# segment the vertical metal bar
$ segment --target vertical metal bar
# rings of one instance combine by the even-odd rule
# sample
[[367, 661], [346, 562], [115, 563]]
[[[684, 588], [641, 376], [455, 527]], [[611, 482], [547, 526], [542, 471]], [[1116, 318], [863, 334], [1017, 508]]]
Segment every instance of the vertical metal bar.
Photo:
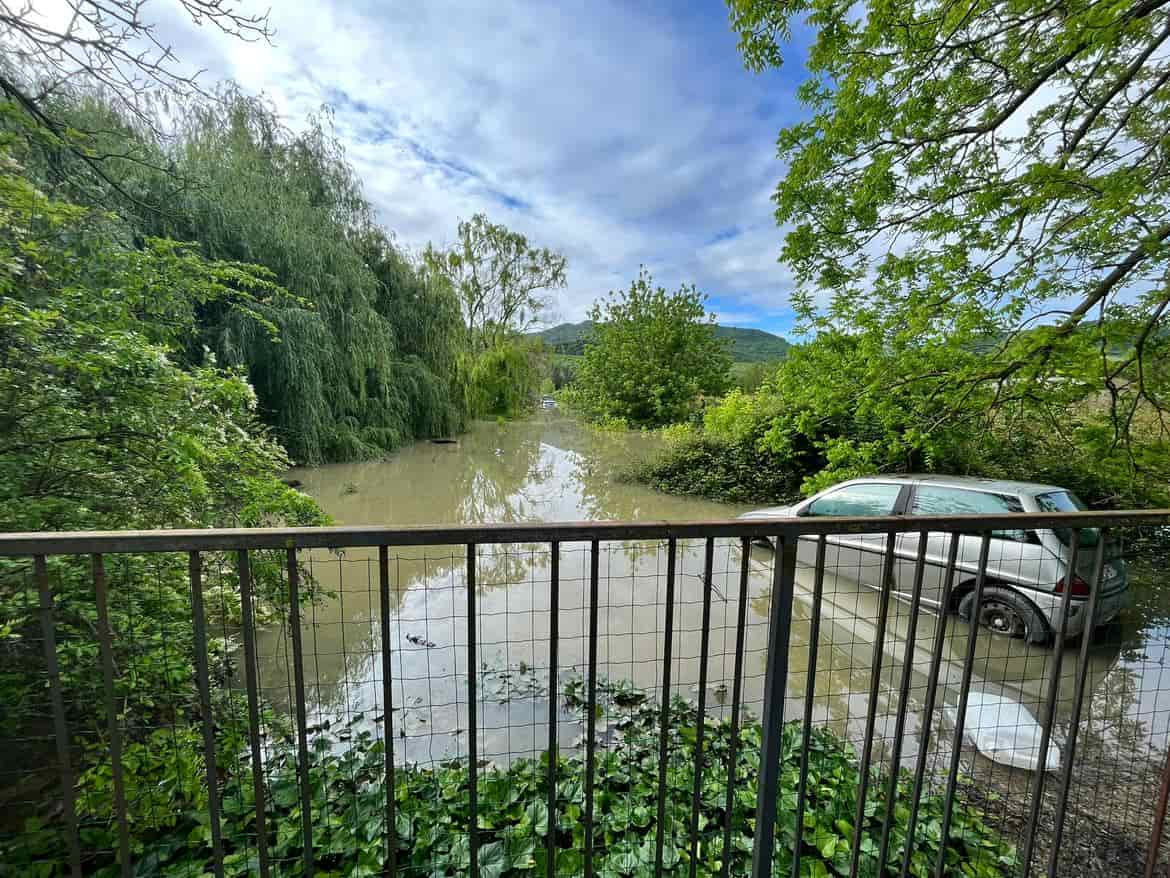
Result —
[[1107, 532], [1102, 528], [1094, 555], [1089, 597], [1086, 612], [1085, 628], [1081, 636], [1074, 697], [1065, 746], [1060, 794], [1057, 801], [1053, 839], [1049, 855], [1048, 876], [1056, 878], [1067, 805], [1070, 792], [1075, 751], [1088, 673], [1089, 651], [1091, 643], [1099, 594], [1103, 578], [1104, 556]]
[[827, 544], [825, 535], [820, 535], [817, 541], [812, 604], [812, 615], [810, 624], [808, 654], [808, 665], [802, 731], [802, 738], [795, 821], [795, 842], [793, 850], [792, 878], [799, 878], [804, 814], [807, 796], [807, 782], [811, 741], [813, 704], [816, 686], [816, 674]]
[[53, 600], [50, 588], [45, 557], [37, 554], [34, 558], [34, 574], [38, 587], [40, 612], [47, 672], [54, 723], [54, 735], [62, 789], [62, 808], [70, 851], [71, 872], [77, 878], [82, 876], [80, 844], [74, 797], [75, 793], [70, 754], [70, 745], [67, 728], [56, 648]]
[[584, 856], [584, 878], [593, 878], [594, 813], [594, 780], [596, 753], [596, 696], [598, 645], [599, 561], [599, 541], [593, 538], [590, 545], [590, 589], [588, 635], [588, 668], [585, 795]]
[[386, 788], [386, 800], [385, 804], [387, 829], [385, 874], [393, 878], [397, 873], [397, 851], [398, 843], [396, 819], [396, 789], [393, 720], [392, 661], [390, 627], [390, 583], [388, 546], [379, 546], [379, 583], [383, 708], [384, 769]]
[[746, 630], [746, 616], [750, 566], [751, 540], [744, 537], [741, 541], [740, 585], [738, 598], [735, 657], [734, 662], [730, 738], [727, 771], [727, 783], [722, 857], [721, 878], [729, 878], [732, 851], [731, 842], [737, 768], [743, 671]]
[[104, 694], [107, 719], [116, 818], [118, 826], [120, 871], [125, 878], [131, 874], [130, 848], [123, 775], [121, 730], [117, 712], [115, 692], [115, 667], [112, 645], [112, 635], [108, 610], [108, 592], [103, 556], [99, 553], [92, 556], [92, 562], [100, 656], [102, 665]]
[[714, 538], [709, 536], [706, 540], [704, 562], [700, 660], [695, 752], [695, 769], [692, 802], [690, 864], [689, 870], [690, 878], [696, 878], [698, 857], [699, 821], [704, 754], [703, 750], [706, 712], [707, 667], [709, 656], [709, 646]]
[[301, 804], [304, 870], [305, 878], [313, 878], [315, 862], [312, 831], [311, 794], [305, 687], [300, 609], [299, 574], [296, 548], [289, 547], [286, 554], [290, 607], [290, 627], [293, 662], [295, 708], [298, 742], [298, 769]]
[[237, 552], [245, 656], [249, 730], [253, 784], [259, 870], [262, 878], [268, 878], [269, 872], [265, 801], [265, 790], [260, 739], [258, 668], [255, 639], [255, 624], [253, 608], [249, 552], [245, 548]]
[[[1050, 670], [1048, 695], [1041, 723], [1041, 735], [1038, 754], [1038, 767], [1034, 774], [1029, 818], [1024, 842], [1022, 859], [1024, 876], [1030, 874], [1035, 845], [1035, 840], [1047, 771], [1045, 769], [1052, 728], [1055, 721], [1056, 703], [1058, 695], [1072, 591], [1076, 575], [1081, 529], [1070, 529], [1070, 550], [1061, 603], [1059, 630], [1055, 633]], [[1085, 636], [1092, 635], [1090, 630]]]
[[557, 820], [556, 803], [557, 799], [558, 735], [559, 714], [558, 707], [559, 591], [560, 543], [552, 540], [550, 550], [550, 615], [549, 700], [547, 799], [548, 825], [547, 841], [547, 878], [555, 878], [556, 873], [557, 831]]
[[925, 774], [937, 686], [945, 643], [946, 627], [954, 584], [960, 538], [956, 532], [951, 537], [943, 580], [944, 584], [937, 629], [935, 634], [930, 671], [929, 670], [923, 715], [924, 719], [914, 776], [914, 782], [906, 833], [906, 839], [900, 875], [904, 878], [909, 874], [911, 857], [915, 849], [915, 831]]
[[869, 692], [868, 696], [866, 725], [859, 769], [858, 785], [850, 863], [850, 876], [858, 875], [865, 814], [866, 798], [868, 793], [878, 697], [880, 691], [884, 652], [884, 644], [890, 596], [893, 590], [893, 576], [898, 533], [891, 531], [887, 534], [881, 579], [881, 587]]
[[1150, 841], [1147, 849], [1144, 878], [1153, 878], [1157, 864], [1163, 835], [1168, 803], [1170, 799], [1170, 748], [1168, 748], [1163, 769], [1157, 805], [1155, 806], [1154, 817]]
[[223, 849], [220, 816], [220, 805], [214, 722], [211, 704], [205, 612], [203, 599], [201, 554], [197, 551], [191, 551], [188, 558], [188, 567], [193, 619], [193, 643], [201, 716], [208, 802], [208, 812], [212, 843], [212, 861], [215, 878], [224, 878]]
[[946, 854], [964, 738], [965, 715], [971, 683], [979, 624], [978, 615], [985, 583], [991, 536], [989, 531], [982, 534], [973, 598], [973, 608], [970, 622], [967, 647], [962, 675], [946, 790], [940, 836], [938, 857], [936, 863], [936, 874], [944, 874]]
[[752, 878], [769, 878], [772, 874], [776, 816], [779, 793], [780, 758], [783, 734], [784, 705], [788, 670], [788, 656], [798, 537], [792, 532], [776, 538], [776, 554], [774, 559], [771, 603], [769, 621], [767, 659], [764, 689], [763, 724], [752, 869]]
[[659, 771], [657, 801], [657, 819], [655, 849], [655, 876], [659, 878], [662, 874], [665, 832], [667, 770], [669, 753], [668, 748], [671, 723], [670, 701], [671, 697], [671, 671], [673, 636], [675, 580], [677, 557], [677, 540], [671, 536], [668, 540], [664, 637], [663, 664], [663, 683], [662, 687], [659, 744]]
[[467, 617], [468, 635], [467, 652], [468, 674], [469, 750], [469, 827], [470, 875], [475, 876], [479, 875], [478, 862], [478, 738], [476, 682], [477, 664], [476, 573], [476, 544], [467, 543]]
[[922, 530], [919, 534], [919, 544], [915, 564], [908, 626], [906, 636], [906, 647], [899, 689], [899, 698], [894, 733], [886, 800], [886, 807], [878, 858], [878, 872], [883, 875], [889, 849], [890, 834], [894, 821], [903, 738], [906, 718], [910, 707], [908, 700], [914, 662], [917, 629], [925, 569], [925, 558], [927, 547], [928, 533]]

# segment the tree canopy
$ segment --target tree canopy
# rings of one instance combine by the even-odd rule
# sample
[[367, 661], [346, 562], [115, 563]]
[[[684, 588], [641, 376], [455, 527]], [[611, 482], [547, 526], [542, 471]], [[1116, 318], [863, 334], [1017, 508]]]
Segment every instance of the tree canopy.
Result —
[[1124, 447], [1153, 430], [1164, 436], [1169, 384], [1170, 165], [1166, 132], [1170, 126], [1170, 13], [1164, 0], [1117, 4], [1024, 2], [834, 4], [828, 0], [729, 0], [747, 65], [758, 70], [779, 64], [793, 26], [806, 22], [816, 29], [799, 95], [812, 116], [781, 131], [778, 150], [788, 169], [775, 194], [777, 220], [787, 230], [782, 255], [801, 287], [794, 304], [808, 330], [873, 334], [872, 350], [902, 352], [902, 357], [874, 356], [858, 375], [854, 394], [879, 394], [891, 383], [920, 385], [932, 417], [928, 430], [970, 416], [975, 400], [986, 414], [1017, 404], [1040, 406], [1055, 417], [1074, 398], [1100, 410], [1110, 444]]
[[223, 364], [242, 367], [258, 393], [260, 414], [295, 459], [302, 462], [375, 457], [417, 436], [446, 435], [461, 428], [466, 407], [455, 367], [463, 333], [458, 304], [450, 288], [406, 255], [379, 224], [324, 115], [299, 132], [289, 130], [268, 104], [224, 86], [213, 100], [192, 100], [171, 114], [172, 137], [163, 140], [97, 95], [61, 98], [51, 110], [79, 130], [101, 132], [85, 138], [88, 149], [106, 154], [102, 170], [119, 181], [114, 188], [88, 174], [74, 151], [12, 122], [19, 155], [36, 181], [75, 201], [118, 209], [112, 230], [121, 247], [133, 250], [148, 236], [193, 242], [201, 255], [211, 259], [261, 264], [290, 295], [258, 306], [278, 333], [263, 332], [231, 310], [211, 303], [196, 308], [197, 335], [187, 347], [188, 362], [199, 364], [205, 347]]
[[458, 222], [458, 243], [445, 251], [428, 246], [425, 257], [428, 266], [452, 285], [459, 297], [470, 350], [477, 353], [496, 347], [531, 328], [548, 305], [547, 292], [565, 287], [566, 258], [556, 251], [531, 245], [525, 235], [492, 222], [483, 214], [476, 214], [471, 220]]
[[705, 311], [705, 298], [692, 284], [670, 294], [663, 286], [655, 287], [651, 276], [644, 268], [626, 291], [611, 294], [607, 300], [595, 304], [590, 313], [593, 333], [586, 345], [571, 394], [573, 404], [588, 415], [600, 419], [619, 419], [635, 426], [657, 426], [686, 419], [702, 396], [719, 394], [727, 388], [731, 359], [727, 352], [728, 342], [716, 337], [714, 317]]

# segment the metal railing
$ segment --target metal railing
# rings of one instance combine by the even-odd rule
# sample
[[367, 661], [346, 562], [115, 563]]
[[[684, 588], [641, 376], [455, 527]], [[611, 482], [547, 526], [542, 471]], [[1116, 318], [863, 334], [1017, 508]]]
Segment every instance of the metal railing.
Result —
[[[755, 827], [775, 827], [783, 788], [781, 754], [785, 720], [801, 723], [791, 875], [799, 877], [816, 698], [827, 576], [826, 551], [844, 534], [879, 534], [880, 582], [864, 720], [856, 748], [859, 783], [847, 874], [858, 874], [870, 783], [886, 784], [877, 861], [886, 874], [911, 875], [921, 797], [932, 783], [944, 791], [936, 874], [950, 874], [944, 857], [963, 778], [964, 728], [978, 643], [990, 635], [973, 626], [965, 647], [944, 772], [927, 771], [933, 731], [948, 622], [944, 611], [926, 648], [930, 656], [916, 752], [906, 753], [912, 674], [923, 672], [923, 647], [919, 633], [928, 533], [948, 535], [942, 606], [945, 612], [961, 583], [960, 536], [979, 537], [979, 565], [973, 582], [974, 606], [980, 606], [994, 531], [1066, 528], [1072, 535], [1065, 582], [1076, 578], [1081, 531], [1098, 528], [1086, 596], [1074, 598], [1072, 587], [1062, 590], [1056, 643], [1062, 643], [1074, 599], [1088, 619], [1095, 619], [1104, 567], [1105, 531], [1170, 526], [1170, 512], [1158, 511], [989, 516], [837, 518], [671, 523], [547, 523], [411, 528], [353, 527], [0, 534], [0, 557], [30, 559], [39, 605], [61, 808], [72, 875], [84, 873], [76, 800], [76, 765], [58, 660], [54, 591], [47, 557], [90, 555], [118, 839], [117, 861], [123, 874], [133, 874], [121, 735], [115, 700], [117, 676], [109, 611], [106, 559], [120, 554], [186, 553], [213, 870], [224, 875], [219, 768], [226, 755], [217, 751], [204, 588], [207, 553], [229, 553], [239, 591], [251, 766], [265, 765], [252, 553], [283, 551], [291, 652], [291, 711], [295, 734], [304, 875], [313, 873], [317, 861], [310, 784], [310, 726], [307, 712], [303, 553], [316, 549], [376, 548], [380, 671], [380, 735], [385, 751], [385, 874], [402, 874], [396, 816], [395, 742], [405, 729], [396, 726], [391, 551], [409, 547], [463, 546], [467, 746], [469, 875], [479, 875], [480, 679], [481, 660], [477, 576], [478, 547], [536, 543], [548, 546], [548, 754], [567, 747], [558, 721], [562, 554], [568, 545], [587, 546], [584, 773], [584, 876], [595, 874], [598, 765], [599, 593], [601, 549], [610, 543], [666, 543], [657, 808], [653, 873], [663, 875], [671, 711], [664, 709], [679, 686], [671, 677], [681, 541], [698, 541], [703, 550], [694, 785], [687, 869], [693, 878], [700, 860], [700, 793], [709, 762], [704, 752], [712, 626], [713, 564], [718, 540], [729, 541], [740, 553], [728, 754], [721, 874], [731, 874], [732, 805], [739, 783], [736, 766], [744, 701], [745, 641], [753, 542], [767, 539], [775, 549], [770, 571]], [[1091, 638], [1085, 635], [1077, 648], [1074, 691], [1058, 770], [1032, 772], [1026, 821], [1019, 836], [1021, 874], [1060, 874], [1060, 856], [1087, 679]], [[904, 651], [892, 696], [894, 728], [886, 743], [887, 776], [874, 774], [879, 703], [893, 667], [884, 667], [896, 564], [911, 563], [909, 611], [896, 645]], [[785, 715], [794, 681], [788, 670], [796, 591], [811, 595], [801, 715]], [[1065, 649], [1052, 649], [1039, 720], [1038, 764], [1045, 767], [1052, 742]], [[263, 770], [251, 773], [258, 874], [271, 874], [269, 800]], [[751, 876], [770, 876], [778, 843], [791, 836], [756, 829], [752, 836]], [[1047, 784], [1056, 783], [1055, 814], [1042, 846], [1038, 841], [1039, 816]], [[557, 814], [557, 760], [547, 758], [547, 808], [552, 821]], [[899, 559], [895, 546], [900, 534], [919, 534], [916, 555]], [[909, 808], [900, 854], [891, 830], [899, 807]], [[811, 586], [797, 582], [800, 542], [815, 558], [801, 575], [812, 575]], [[556, 876], [557, 838], [551, 830], [547, 839], [547, 878]], [[1147, 850], [1150, 870], [1159, 857], [1161, 812]], [[909, 802], [899, 796], [900, 768], [909, 761]]]

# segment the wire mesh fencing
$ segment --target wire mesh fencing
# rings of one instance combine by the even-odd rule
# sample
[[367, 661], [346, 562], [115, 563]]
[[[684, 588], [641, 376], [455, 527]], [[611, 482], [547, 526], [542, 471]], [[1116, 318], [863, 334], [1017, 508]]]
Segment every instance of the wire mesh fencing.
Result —
[[[1134, 513], [965, 518], [834, 520], [672, 525], [536, 525], [416, 530], [360, 529], [0, 537], [3, 582], [22, 615], [10, 623], [3, 681], [15, 697], [5, 707], [0, 874], [281, 875], [1137, 875], [1169, 858], [1159, 836], [1170, 710], [1158, 631], [1169, 615], [1156, 564], [1132, 540], [1167, 525], [1165, 516]], [[1123, 623], [1136, 604], [1149, 622], [1136, 634]]]

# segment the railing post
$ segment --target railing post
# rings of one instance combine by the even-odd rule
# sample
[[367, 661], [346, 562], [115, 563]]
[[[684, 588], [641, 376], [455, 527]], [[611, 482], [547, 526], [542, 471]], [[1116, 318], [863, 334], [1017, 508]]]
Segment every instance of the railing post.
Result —
[[[909, 875], [910, 863], [915, 847], [917, 820], [924, 783], [938, 682], [945, 645], [946, 628], [948, 615], [944, 612], [939, 614], [933, 645], [931, 665], [927, 680], [925, 701], [922, 712], [923, 720], [916, 763], [909, 813], [906, 825], [906, 836], [900, 874], [904, 878]], [[954, 587], [960, 536], [956, 533], [950, 537], [946, 566], [943, 579], [944, 583], [940, 607], [950, 607]]]
[[115, 667], [112, 644], [113, 635], [108, 612], [108, 591], [103, 554], [93, 554], [92, 562], [100, 656], [102, 665], [104, 693], [110, 749], [110, 756], [116, 818], [118, 826], [120, 872], [124, 878], [131, 875], [132, 869], [123, 774], [122, 737], [117, 713], [115, 693]]
[[34, 572], [39, 594], [39, 604], [47, 672], [54, 723], [54, 734], [62, 791], [62, 810], [68, 836], [71, 871], [76, 878], [82, 876], [80, 843], [76, 813], [74, 783], [70, 755], [70, 746], [56, 648], [54, 613], [54, 604], [49, 581], [45, 556], [37, 554], [34, 558]]
[[795, 821], [795, 841], [792, 864], [791, 878], [800, 878], [801, 849], [805, 808], [807, 803], [807, 785], [813, 718], [813, 706], [816, 689], [816, 673], [818, 657], [827, 543], [824, 535], [818, 537], [815, 561], [811, 619], [809, 632], [806, 687], [803, 719]]
[[558, 706], [559, 594], [560, 543], [554, 540], [550, 547], [550, 609], [549, 702], [547, 788], [548, 833], [546, 838], [547, 850], [547, 878], [555, 878], [556, 873], [557, 831], [557, 811], [558, 725], [559, 721]]
[[469, 863], [471, 876], [478, 876], [478, 730], [476, 681], [477, 667], [476, 553], [476, 543], [467, 543], [467, 638], [469, 735]]
[[258, 659], [256, 651], [256, 629], [253, 605], [250, 561], [248, 549], [240, 549], [237, 554], [245, 660], [245, 671], [248, 707], [249, 736], [255, 809], [255, 824], [259, 874], [264, 878], [268, 878], [269, 870], [265, 790], [263, 760], [260, 739], [260, 709], [258, 675]]
[[670, 708], [671, 690], [671, 672], [677, 552], [677, 541], [673, 538], [668, 538], [663, 664], [663, 682], [660, 720], [656, 839], [655, 844], [655, 874], [658, 878], [662, 875], [664, 850], [667, 785], [671, 720]]
[[585, 799], [584, 844], [584, 878], [592, 878], [594, 867], [594, 781], [596, 754], [596, 704], [598, 648], [599, 558], [599, 541], [595, 539], [590, 542], [590, 567], [588, 645], [588, 668], [586, 732], [586, 760], [584, 794]]
[[315, 865], [312, 828], [312, 813], [306, 701], [300, 609], [299, 570], [295, 546], [287, 549], [286, 558], [290, 606], [289, 619], [293, 660], [294, 689], [298, 747], [298, 768], [302, 824], [304, 872], [305, 878], [313, 878]]
[[763, 730], [752, 869], [752, 878], [770, 878], [772, 873], [784, 714], [784, 707], [788, 670], [788, 656], [798, 537], [790, 533], [776, 538], [776, 553], [773, 566], [773, 578], [769, 625], [763, 711]]
[[[1041, 732], [1038, 754], [1038, 766], [1033, 778], [1029, 819], [1021, 858], [1025, 877], [1030, 875], [1046, 776], [1045, 768], [1055, 717], [1067, 630], [1073, 583], [1077, 575], [1078, 557], [1082, 531], [1075, 528], [1069, 531], [1070, 545], [1060, 612], [1060, 624], [1054, 635], [1047, 698], [1041, 724]], [[1091, 636], [1091, 629], [1085, 632], [1086, 639]], [[974, 610], [978, 612], [978, 599]], [[973, 623], [977, 626], [977, 616]]]
[[1089, 653], [1092, 637], [1099, 594], [1103, 578], [1104, 556], [1108, 532], [1101, 528], [1094, 557], [1090, 583], [1090, 595], [1085, 609], [1086, 617], [1086, 626], [1082, 634], [1076, 674], [1075, 692], [1064, 751], [1061, 788], [1057, 803], [1052, 844], [1050, 848], [1048, 871], [1049, 878], [1056, 878], [1068, 799], [1071, 787], [1073, 766], [1088, 673]]
[[938, 857], [936, 861], [936, 874], [945, 875], [946, 855], [964, 741], [966, 714], [975, 660], [976, 643], [979, 626], [979, 609], [984, 591], [990, 547], [991, 532], [987, 531], [982, 534], [976, 578], [973, 595], [972, 616], [969, 622], [969, 634], [963, 669], [953, 737], [952, 748], [943, 806]]
[[208, 802], [208, 809], [212, 846], [212, 865], [215, 878], [224, 878], [224, 855], [222, 841], [215, 732], [211, 700], [208, 661], [208, 647], [202, 583], [202, 559], [199, 551], [190, 551], [188, 561], [188, 569], [191, 594], [193, 622], [193, 642], [197, 682], [199, 694]]
[[707, 537], [705, 544], [704, 562], [700, 658], [696, 731], [694, 780], [692, 794], [691, 835], [689, 878], [696, 878], [697, 873], [699, 838], [699, 822], [703, 773], [705, 757], [704, 748], [704, 736], [706, 721], [707, 666], [709, 658], [710, 625], [712, 590], [712, 577], [714, 546], [714, 537]]
[[729, 878], [732, 852], [732, 832], [735, 796], [735, 785], [737, 778], [740, 715], [742, 696], [742, 685], [746, 630], [746, 617], [752, 544], [750, 538], [742, 538], [741, 543], [741, 559], [737, 608], [736, 641], [734, 662], [730, 736], [727, 772], [727, 782], [722, 857], [721, 878]]
[[383, 708], [384, 767], [386, 788], [386, 817], [387, 829], [386, 874], [391, 878], [395, 878], [397, 871], [397, 846], [395, 754], [394, 747], [393, 724], [392, 662], [390, 632], [390, 583], [388, 546], [379, 546], [379, 582]]
[[893, 575], [898, 534], [891, 530], [887, 535], [882, 573], [880, 582], [881, 588], [876, 626], [870, 685], [867, 703], [866, 724], [859, 768], [857, 798], [855, 808], [853, 837], [851, 846], [850, 875], [858, 875], [863, 833], [866, 818], [865, 809], [869, 786], [878, 697], [880, 692], [884, 652], [883, 653], [890, 597], [894, 587]]

